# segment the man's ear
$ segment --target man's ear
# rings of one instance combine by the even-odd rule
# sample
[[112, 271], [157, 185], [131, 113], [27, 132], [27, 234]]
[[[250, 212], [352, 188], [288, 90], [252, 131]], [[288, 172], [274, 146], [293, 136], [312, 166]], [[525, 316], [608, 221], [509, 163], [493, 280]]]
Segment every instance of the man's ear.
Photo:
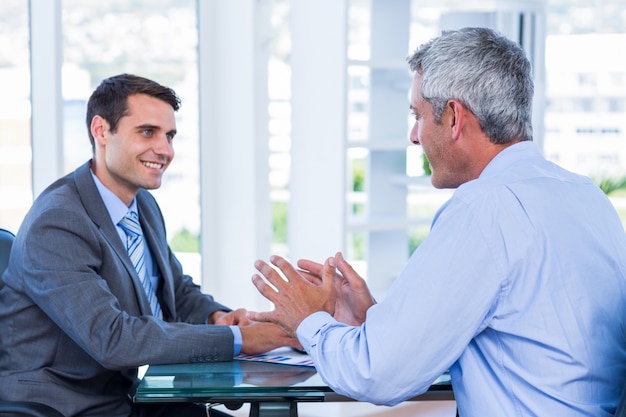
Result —
[[90, 129], [91, 129], [91, 133], [94, 138], [96, 145], [102, 145], [106, 144], [107, 132], [110, 131], [108, 122], [100, 115], [97, 115], [92, 118]]
[[450, 99], [447, 104], [448, 110], [450, 115], [449, 124], [452, 131], [452, 136], [455, 141], [460, 137], [465, 119], [467, 115], [466, 113], [468, 110], [458, 100]]

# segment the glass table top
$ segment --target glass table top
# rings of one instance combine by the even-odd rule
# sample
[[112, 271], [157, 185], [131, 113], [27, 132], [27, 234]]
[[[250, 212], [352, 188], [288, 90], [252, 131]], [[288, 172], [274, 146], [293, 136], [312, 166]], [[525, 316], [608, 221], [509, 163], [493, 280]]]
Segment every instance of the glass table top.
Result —
[[[239, 402], [292, 400], [297, 401], [344, 401], [348, 400], [335, 393], [324, 383], [314, 367], [241, 360], [227, 362], [198, 363], [150, 366], [136, 391], [135, 402], [200, 401], [223, 403], [235, 401]], [[449, 376], [445, 373], [431, 387], [430, 392], [452, 393]]]

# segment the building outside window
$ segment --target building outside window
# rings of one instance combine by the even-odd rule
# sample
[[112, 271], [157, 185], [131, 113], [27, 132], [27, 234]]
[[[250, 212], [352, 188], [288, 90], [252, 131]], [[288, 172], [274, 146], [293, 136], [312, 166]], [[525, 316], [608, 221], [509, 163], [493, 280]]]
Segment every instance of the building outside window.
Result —
[[[96, 2], [85, 0], [62, 0], [63, 75], [63, 170], [68, 173], [91, 156], [84, 118], [86, 99], [101, 79], [122, 72], [136, 73], [173, 87], [181, 96], [183, 104], [177, 116], [179, 134], [176, 139], [176, 158], [166, 174], [161, 189], [154, 191], [164, 211], [171, 243], [193, 276], [199, 276], [200, 203], [198, 109], [197, 0], [152, 0]], [[626, 11], [619, 0], [546, 0], [545, 5], [546, 31], [545, 56], [545, 113], [542, 146], [547, 157], [574, 171], [590, 176], [609, 190], [623, 184], [626, 177], [626, 59], [618, 53], [626, 43]], [[32, 179], [29, 24], [29, 0], [5, 0], [0, 11], [0, 84], [4, 99], [0, 106], [0, 226], [16, 231], [33, 198]], [[288, 253], [287, 223], [291, 164], [291, 135], [290, 0], [273, 0], [271, 20], [273, 35], [269, 44], [268, 85], [269, 178], [273, 217], [273, 252]], [[353, 144], [366, 139], [371, 127], [369, 93], [373, 75], [365, 63], [370, 57], [370, 0], [352, 0], [348, 2], [346, 136]], [[434, 190], [429, 183], [421, 149], [408, 143], [410, 121], [407, 109], [405, 158], [407, 185], [406, 213], [419, 221], [407, 228], [407, 252], [413, 251], [428, 232], [430, 218], [449, 194], [450, 190]], [[411, 0], [407, 56], [417, 45], [438, 34], [441, 16], [451, 11], [491, 11], [505, 3], [467, 0]], [[349, 215], [358, 218], [366, 211], [367, 198], [363, 187], [370, 174], [367, 162], [371, 150], [353, 145], [347, 154], [348, 187], [346, 191]], [[354, 261], [364, 259], [366, 239], [360, 231], [349, 232], [347, 252]], [[626, 191], [610, 192], [610, 197], [626, 225]], [[407, 101], [410, 81], [407, 77]]]

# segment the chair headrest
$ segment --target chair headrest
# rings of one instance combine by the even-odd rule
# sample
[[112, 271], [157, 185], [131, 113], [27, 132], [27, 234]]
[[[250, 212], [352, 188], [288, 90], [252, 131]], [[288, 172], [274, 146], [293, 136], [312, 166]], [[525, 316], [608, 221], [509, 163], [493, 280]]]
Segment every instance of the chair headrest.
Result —
[[5, 270], [8, 264], [11, 249], [15, 236], [13, 233], [5, 229], [0, 229], [0, 289], [3, 285], [1, 277]]

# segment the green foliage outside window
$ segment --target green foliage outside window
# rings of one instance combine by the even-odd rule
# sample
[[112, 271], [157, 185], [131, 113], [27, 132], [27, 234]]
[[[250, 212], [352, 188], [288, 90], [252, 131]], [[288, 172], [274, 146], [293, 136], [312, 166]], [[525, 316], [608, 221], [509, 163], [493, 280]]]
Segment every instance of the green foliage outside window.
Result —
[[272, 216], [273, 238], [273, 243], [287, 243], [287, 216], [288, 204], [285, 202], [274, 202], [272, 205]]
[[177, 252], [200, 253], [199, 235], [191, 233], [187, 229], [183, 228], [183, 229], [177, 232], [172, 238], [170, 242], [170, 246], [172, 251]]
[[358, 192], [362, 192], [365, 188], [364, 184], [365, 180], [365, 159], [358, 159], [354, 161], [353, 170], [352, 174], [353, 178], [353, 191]]
[[425, 175], [429, 176], [433, 174], [432, 173], [430, 166], [429, 161], [425, 153], [422, 153], [422, 167], [425, 174]]
[[626, 176], [621, 178], [603, 178], [600, 180], [594, 180], [599, 187], [605, 194], [609, 195], [621, 190], [626, 190]]
[[[593, 180], [606, 195], [611, 197], [622, 198], [622, 199], [626, 197], [626, 176], [619, 178], [603, 178], [599, 180], [595, 179]], [[621, 205], [616, 205], [616, 210], [626, 231], [626, 209]]]
[[427, 236], [429, 232], [429, 228], [420, 227], [422, 228], [411, 229], [409, 232], [409, 254], [412, 254], [419, 246]]

